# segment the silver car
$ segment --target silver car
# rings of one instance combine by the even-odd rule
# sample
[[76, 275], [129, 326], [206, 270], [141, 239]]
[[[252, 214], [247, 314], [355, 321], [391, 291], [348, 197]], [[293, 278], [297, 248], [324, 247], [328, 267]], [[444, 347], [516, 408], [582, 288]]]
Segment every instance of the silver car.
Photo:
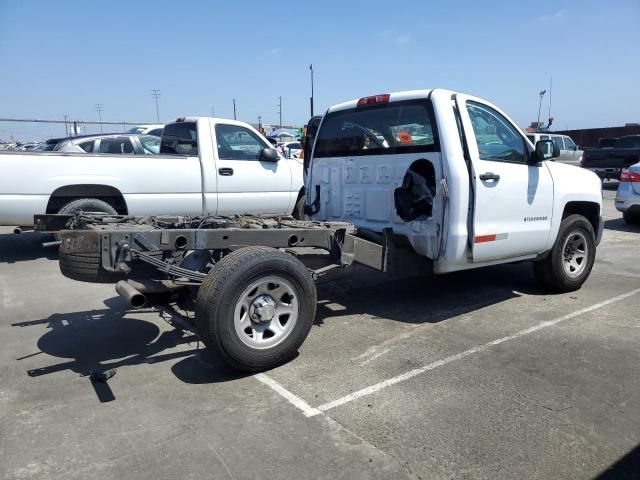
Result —
[[615, 206], [618, 211], [622, 212], [624, 221], [629, 224], [640, 223], [640, 163], [636, 163], [628, 168], [623, 170], [621, 174], [615, 201]]
[[538, 140], [552, 140], [555, 145], [560, 149], [560, 156], [554, 159], [556, 161], [572, 165], [579, 166], [583, 153], [569, 136], [547, 133], [532, 133], [527, 134], [527, 138], [535, 145]]
[[150, 135], [128, 134], [103, 134], [97, 135], [73, 137], [61, 139], [47, 140], [47, 144], [55, 142], [55, 146], [52, 151], [67, 152], [120, 154], [139, 155], [154, 155], [159, 154], [160, 148], [160, 137]]

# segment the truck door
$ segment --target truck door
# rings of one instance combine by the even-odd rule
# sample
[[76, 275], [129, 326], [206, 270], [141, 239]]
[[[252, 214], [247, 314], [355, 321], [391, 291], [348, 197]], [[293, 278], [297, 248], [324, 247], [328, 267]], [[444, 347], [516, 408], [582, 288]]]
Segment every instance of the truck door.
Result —
[[456, 100], [464, 129], [471, 165], [474, 192], [473, 219], [470, 234], [473, 262], [482, 262], [531, 255], [543, 252], [550, 232], [553, 200], [553, 184], [551, 175], [545, 163], [529, 164], [530, 152], [523, 133], [498, 109], [478, 99], [458, 94]]
[[218, 175], [218, 215], [243, 214], [291, 214], [298, 192], [293, 193], [291, 168], [288, 164], [291, 160], [282, 158], [277, 162], [260, 161], [258, 157], [263, 148], [271, 147], [253, 131], [241, 125], [218, 123], [215, 127], [216, 166]]

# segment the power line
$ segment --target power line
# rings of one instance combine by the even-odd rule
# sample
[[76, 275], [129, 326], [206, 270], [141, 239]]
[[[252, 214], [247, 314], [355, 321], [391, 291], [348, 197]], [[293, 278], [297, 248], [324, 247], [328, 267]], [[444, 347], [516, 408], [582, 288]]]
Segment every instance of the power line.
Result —
[[151, 91], [151, 95], [154, 99], [155, 100], [156, 112], [157, 121], [158, 125], [160, 123], [159, 118], [159, 107], [158, 100], [160, 96], [160, 90], [158, 89], [152, 89]]
[[101, 114], [103, 110], [103, 104], [95, 104], [95, 108], [98, 113], [99, 117], [99, 122], [101, 130], [101, 133], [103, 133], [103, 129], [102, 122]]

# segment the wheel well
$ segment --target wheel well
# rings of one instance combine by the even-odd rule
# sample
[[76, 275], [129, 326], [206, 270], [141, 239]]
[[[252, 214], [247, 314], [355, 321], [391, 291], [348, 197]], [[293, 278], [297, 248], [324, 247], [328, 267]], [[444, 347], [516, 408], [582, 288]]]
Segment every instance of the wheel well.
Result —
[[563, 212], [562, 219], [574, 214], [578, 214], [583, 216], [588, 219], [597, 235], [600, 218], [599, 212], [600, 213], [599, 205], [593, 202], [579, 201], [573, 201], [566, 204]]
[[70, 185], [58, 188], [51, 195], [47, 206], [46, 213], [56, 213], [65, 205], [74, 200], [82, 198], [93, 198], [101, 200], [111, 205], [118, 213], [124, 215], [128, 214], [127, 206], [124, 198], [121, 192], [117, 189], [113, 187], [105, 185], [95, 185], [83, 184], [81, 185]]

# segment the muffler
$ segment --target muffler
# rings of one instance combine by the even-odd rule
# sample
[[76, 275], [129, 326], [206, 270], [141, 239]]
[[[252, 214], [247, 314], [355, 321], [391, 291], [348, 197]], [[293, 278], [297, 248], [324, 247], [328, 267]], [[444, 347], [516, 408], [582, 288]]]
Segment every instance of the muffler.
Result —
[[120, 280], [116, 285], [115, 289], [118, 294], [127, 301], [129, 307], [136, 309], [142, 308], [146, 304], [146, 299], [145, 295], [138, 291], [125, 280]]

